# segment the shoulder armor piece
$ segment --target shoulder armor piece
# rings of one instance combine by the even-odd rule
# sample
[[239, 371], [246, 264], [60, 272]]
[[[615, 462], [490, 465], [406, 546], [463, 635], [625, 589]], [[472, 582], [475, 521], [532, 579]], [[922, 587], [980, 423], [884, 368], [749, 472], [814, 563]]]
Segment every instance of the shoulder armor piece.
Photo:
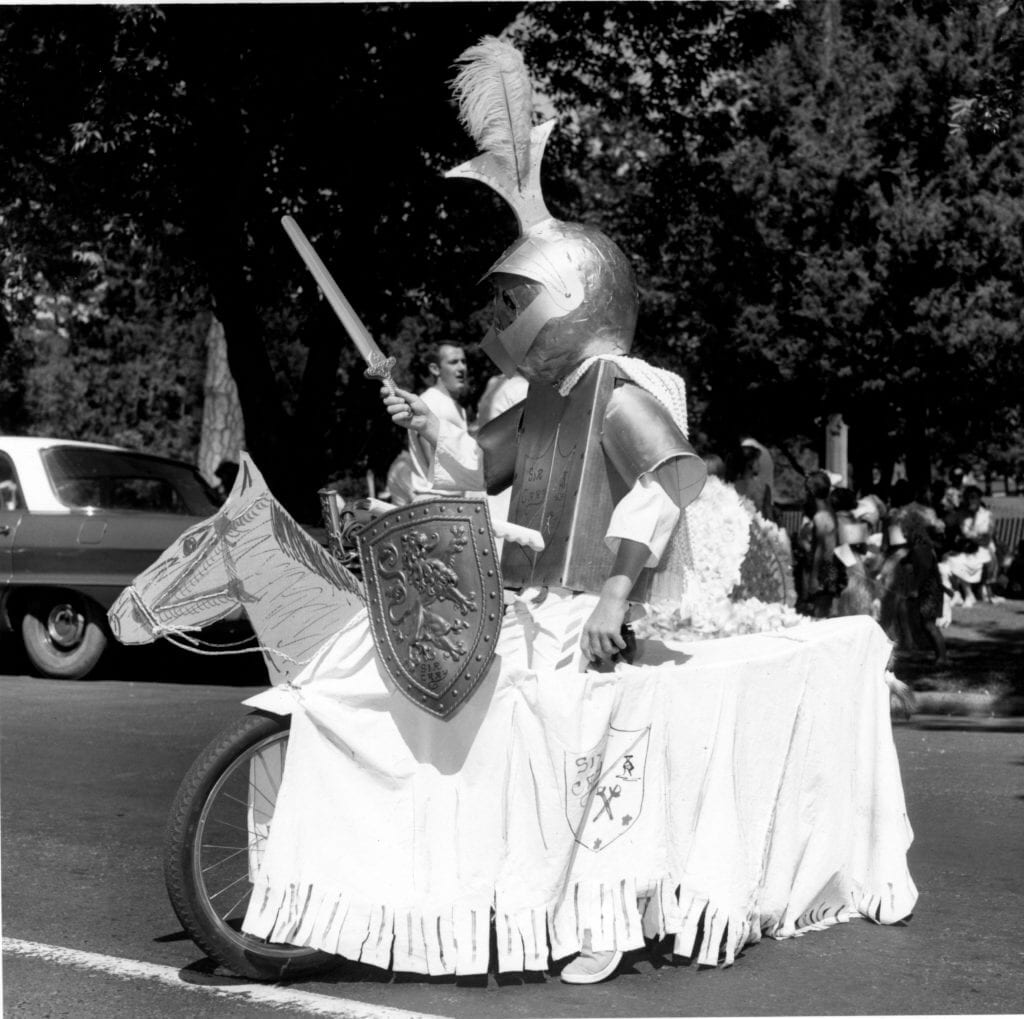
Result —
[[601, 437], [602, 447], [615, 469], [630, 489], [644, 473], [656, 472], [671, 497], [683, 508], [698, 497], [708, 476], [706, 466], [677, 426], [665, 406], [640, 386], [624, 379], [619, 379], [604, 416]]

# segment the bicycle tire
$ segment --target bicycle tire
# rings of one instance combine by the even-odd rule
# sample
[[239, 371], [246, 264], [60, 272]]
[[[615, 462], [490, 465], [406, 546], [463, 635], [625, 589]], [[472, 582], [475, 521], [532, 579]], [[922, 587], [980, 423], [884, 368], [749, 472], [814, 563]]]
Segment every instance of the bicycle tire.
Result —
[[[171, 809], [165, 842], [164, 877], [173, 909], [187, 934], [206, 955], [238, 977], [261, 980], [278, 980], [313, 973], [341, 965], [341, 958], [314, 949], [269, 942], [242, 932], [241, 923], [252, 887], [253, 856], [270, 830], [277, 790], [272, 778], [283, 765], [291, 719], [255, 711], [225, 726], [198, 756], [181, 783]], [[253, 776], [262, 773], [267, 776], [261, 788]], [[230, 891], [229, 897], [216, 904], [214, 899]]]

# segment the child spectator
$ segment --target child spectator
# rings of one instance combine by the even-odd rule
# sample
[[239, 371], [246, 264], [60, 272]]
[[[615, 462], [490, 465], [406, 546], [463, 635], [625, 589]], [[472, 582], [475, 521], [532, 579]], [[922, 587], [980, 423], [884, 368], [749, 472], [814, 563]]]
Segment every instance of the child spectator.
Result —
[[984, 601], [992, 601], [989, 587], [993, 557], [993, 524], [991, 512], [983, 504], [980, 489], [974, 485], [964, 488], [962, 501], [957, 517], [957, 533], [953, 552], [946, 559], [953, 584], [957, 592], [962, 596], [965, 607], [973, 606], [979, 598]]

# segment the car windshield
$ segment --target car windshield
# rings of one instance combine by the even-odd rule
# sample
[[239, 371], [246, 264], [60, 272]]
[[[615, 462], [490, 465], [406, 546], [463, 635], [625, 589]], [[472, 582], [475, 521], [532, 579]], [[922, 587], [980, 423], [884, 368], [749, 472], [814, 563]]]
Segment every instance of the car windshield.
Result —
[[54, 490], [60, 500], [68, 507], [190, 515], [204, 517], [214, 514], [216, 506], [212, 493], [195, 470], [189, 466], [135, 453], [70, 446], [62, 446], [43, 450], [42, 459]]

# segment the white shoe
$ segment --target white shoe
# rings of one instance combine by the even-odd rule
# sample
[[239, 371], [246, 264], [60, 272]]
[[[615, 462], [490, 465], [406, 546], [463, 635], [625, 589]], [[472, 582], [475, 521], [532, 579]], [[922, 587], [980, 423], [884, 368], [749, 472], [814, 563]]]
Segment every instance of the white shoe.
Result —
[[560, 977], [563, 982], [571, 984], [593, 984], [604, 980], [612, 976], [620, 965], [623, 953], [617, 950], [594, 952], [585, 945], [581, 951], [561, 972]]

